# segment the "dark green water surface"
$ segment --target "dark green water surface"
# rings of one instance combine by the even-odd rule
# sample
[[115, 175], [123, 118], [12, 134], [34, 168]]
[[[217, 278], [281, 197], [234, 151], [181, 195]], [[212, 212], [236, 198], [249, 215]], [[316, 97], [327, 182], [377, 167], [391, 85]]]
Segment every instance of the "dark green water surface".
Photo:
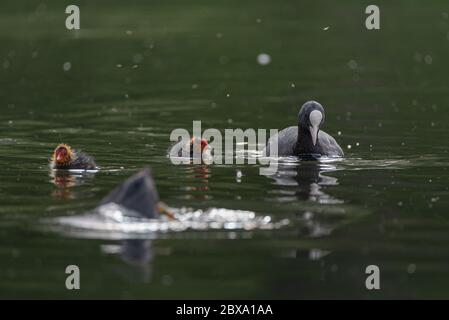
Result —
[[[0, 298], [367, 298], [449, 298], [449, 126], [449, 5], [447, 1], [377, 1], [381, 9], [381, 30], [369, 31], [364, 27], [366, 1], [193, 1], [77, 1], [81, 10], [81, 31], [67, 31], [64, 1], [0, 1]], [[168, 232], [144, 241], [124, 241], [54, 232], [45, 228], [45, 219], [82, 214], [92, 208], [115, 186], [143, 166], [151, 166], [161, 199], [170, 206], [205, 209], [213, 207], [254, 211], [258, 215], [269, 215], [275, 220], [289, 219], [291, 224], [278, 230]], [[174, 166], [165, 155], [172, 129], [180, 128], [192, 129], [192, 120], [201, 120], [203, 128], [282, 128], [294, 124], [299, 106], [311, 98], [319, 101], [326, 107], [325, 131], [335, 136], [345, 151], [346, 159], [329, 163], [303, 163], [282, 168], [276, 177], [259, 176], [259, 165]], [[63, 141], [92, 154], [103, 170], [93, 176], [76, 179], [74, 185], [60, 186], [49, 174], [47, 162], [54, 146]], [[81, 269], [81, 290], [71, 292], [65, 288], [65, 268], [72, 263]], [[381, 269], [381, 290], [370, 291], [365, 288], [365, 268], [373, 263]], [[258, 64], [257, 55], [267, 52], [272, 60], [267, 66]], [[244, 174], [236, 180], [237, 169]], [[127, 255], [127, 248], [137, 249]]]

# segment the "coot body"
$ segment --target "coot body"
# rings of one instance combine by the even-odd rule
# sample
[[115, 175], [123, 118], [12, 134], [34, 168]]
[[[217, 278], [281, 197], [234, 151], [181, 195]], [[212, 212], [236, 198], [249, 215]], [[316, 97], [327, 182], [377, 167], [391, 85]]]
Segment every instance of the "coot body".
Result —
[[[343, 157], [344, 153], [342, 149], [333, 137], [320, 129], [324, 121], [324, 108], [317, 101], [309, 101], [302, 106], [298, 115], [298, 125], [289, 127], [280, 131], [277, 135], [271, 137], [268, 142], [265, 149], [265, 155], [270, 156], [296, 156], [305, 159], [313, 160], [322, 156], [335, 157]], [[275, 145], [277, 142], [277, 154], [275, 154]]]

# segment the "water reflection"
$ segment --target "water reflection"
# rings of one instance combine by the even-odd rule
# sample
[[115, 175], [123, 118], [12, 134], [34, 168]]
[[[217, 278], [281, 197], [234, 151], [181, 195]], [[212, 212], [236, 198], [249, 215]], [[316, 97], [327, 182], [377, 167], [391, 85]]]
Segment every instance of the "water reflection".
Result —
[[345, 203], [344, 201], [336, 198], [326, 192], [326, 186], [335, 186], [339, 185], [338, 179], [327, 175], [326, 174], [337, 170], [336, 166], [331, 163], [312, 161], [299, 161], [293, 162], [279, 163], [277, 174], [268, 177], [274, 180], [274, 184], [279, 187], [272, 191], [275, 200], [279, 202], [300, 203], [300, 208], [296, 213], [298, 224], [298, 236], [321, 237], [328, 236], [342, 220], [342, 216], [338, 212], [337, 205]]
[[118, 244], [106, 245], [102, 245], [101, 249], [103, 253], [116, 255], [120, 257], [122, 261], [129, 265], [138, 267], [139, 271], [138, 275], [141, 279], [140, 280], [144, 282], [147, 282], [151, 280], [152, 267], [152, 263], [154, 258], [154, 251], [152, 245], [152, 241], [147, 239], [127, 239], [122, 241]]
[[316, 162], [303, 161], [296, 164], [278, 164], [278, 172], [274, 175], [268, 176], [274, 180], [276, 185], [290, 187], [295, 187], [279, 190], [280, 194], [278, 200], [282, 201], [293, 200], [308, 200], [324, 204], [329, 203], [334, 204], [343, 203], [343, 200], [339, 200], [324, 192], [322, 186], [335, 186], [339, 184], [337, 178], [328, 176], [324, 173], [336, 171], [336, 167], [332, 164]]
[[57, 188], [53, 190], [51, 194], [53, 198], [68, 200], [78, 198], [78, 193], [74, 192], [71, 188], [82, 185], [88, 181], [90, 181], [95, 176], [95, 172], [85, 171], [54, 170], [50, 170], [49, 174], [50, 178], [50, 182], [54, 184]]
[[188, 199], [205, 200], [210, 199], [209, 190], [209, 179], [211, 175], [211, 167], [207, 165], [204, 164], [200, 165], [191, 165], [186, 168], [186, 177], [189, 178], [186, 186], [180, 187], [184, 191], [183, 198]]

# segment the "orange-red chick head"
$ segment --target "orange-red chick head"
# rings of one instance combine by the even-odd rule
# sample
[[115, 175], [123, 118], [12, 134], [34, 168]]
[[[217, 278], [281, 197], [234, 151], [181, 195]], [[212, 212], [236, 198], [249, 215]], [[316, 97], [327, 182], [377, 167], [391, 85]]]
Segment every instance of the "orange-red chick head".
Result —
[[70, 163], [73, 158], [74, 153], [73, 152], [70, 146], [65, 144], [59, 144], [55, 149], [53, 154], [52, 159], [57, 165], [64, 165]]

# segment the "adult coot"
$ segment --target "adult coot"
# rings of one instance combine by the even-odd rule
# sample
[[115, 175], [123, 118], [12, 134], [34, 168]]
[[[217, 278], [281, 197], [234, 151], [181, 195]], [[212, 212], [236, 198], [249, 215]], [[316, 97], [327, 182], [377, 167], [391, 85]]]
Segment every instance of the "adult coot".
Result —
[[338, 157], [344, 157], [343, 151], [334, 138], [320, 129], [324, 122], [325, 115], [323, 106], [319, 103], [315, 101], [307, 101], [301, 108], [298, 115], [298, 125], [289, 127], [281, 131], [276, 135], [271, 137], [268, 142], [265, 149], [265, 155], [272, 156], [276, 156], [275, 151], [275, 145], [277, 142], [278, 148], [277, 156], [297, 156], [306, 159], [313, 160], [321, 156]]
[[55, 148], [53, 153], [50, 159], [50, 169], [67, 170], [73, 169], [86, 170], [94, 170], [98, 168], [93, 158], [86, 154], [82, 152], [72, 148], [66, 144], [60, 144]]

